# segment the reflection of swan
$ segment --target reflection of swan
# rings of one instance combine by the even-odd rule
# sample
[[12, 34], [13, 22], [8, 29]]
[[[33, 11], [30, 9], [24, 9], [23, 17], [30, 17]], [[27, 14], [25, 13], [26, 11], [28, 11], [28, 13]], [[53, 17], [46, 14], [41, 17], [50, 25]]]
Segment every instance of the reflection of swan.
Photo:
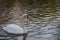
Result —
[[19, 26], [15, 24], [9, 24], [7, 25], [5, 26], [7, 27], [3, 27], [4, 31], [6, 31], [8, 33], [19, 34], [23, 33], [23, 28], [22, 28]]

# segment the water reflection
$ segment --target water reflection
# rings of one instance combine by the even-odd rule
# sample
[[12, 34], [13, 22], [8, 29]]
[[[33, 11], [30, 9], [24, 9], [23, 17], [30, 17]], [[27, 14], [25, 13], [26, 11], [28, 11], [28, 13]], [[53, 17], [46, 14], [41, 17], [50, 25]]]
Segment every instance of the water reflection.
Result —
[[[28, 26], [30, 27], [27, 27], [28, 33], [28, 35], [27, 40], [60, 40], [60, 25], [59, 27], [60, 23], [60, 15], [59, 16], [57, 15], [54, 17], [56, 18], [51, 21], [45, 21], [47, 20], [40, 22], [42, 21], [35, 22], [37, 21], [30, 21]], [[59, 13], [60, 10], [59, 11], [57, 7], [57, 12], [55, 13], [60, 14], [60, 11]], [[46, 24], [47, 24], [47, 25], [46, 26]]]
[[[55, 1], [53, 0], [53, 1], [51, 0], [49, 3], [45, 3], [45, 1], [43, 2], [43, 1], [41, 1], [41, 5], [40, 5], [40, 2], [37, 3], [37, 2], [36, 2], [37, 0], [34, 1], [34, 3], [33, 2], [28, 6], [28, 7], [23, 6], [25, 7], [23, 11], [23, 13], [27, 13], [29, 17], [28, 19], [29, 19], [28, 27], [27, 27], [27, 30], [28, 30], [28, 37], [27, 37], [27, 40], [60, 40], [59, 36], [60, 37], [60, 34], [59, 34], [60, 33], [60, 29], [58, 25], [60, 24], [60, 18], [57, 18], [57, 17], [60, 17], [60, 15], [59, 14], [60, 14], [60, 12], [59, 12], [60, 10], [58, 9], [58, 11], [56, 13], [59, 13], [57, 14], [57, 17], [56, 17], [56, 14], [55, 14]], [[31, 4], [32, 4], [32, 8], [31, 8]], [[18, 36], [18, 40], [20, 40]], [[32, 0], [30, 0], [30, 3]], [[53, 2], [51, 3], [51, 1]], [[27, 6], [28, 4], [26, 4]], [[37, 4], [39, 4], [37, 5]], [[39, 7], [37, 8], [37, 7]], [[54, 1], [54, 2], [53, 1]], [[32, 4], [33, 3], [33, 4]], [[39, 8], [40, 7], [40, 8]], [[20, 11], [20, 10], [19, 10]], [[6, 12], [6, 11], [5, 11]], [[16, 11], [15, 11], [16, 12]], [[20, 13], [20, 12], [19, 12]], [[58, 15], [59, 15], [59, 16]], [[56, 17], [56, 18], [55, 17]], [[16, 18], [15, 18], [16, 19]], [[51, 20], [52, 19], [52, 20]]]

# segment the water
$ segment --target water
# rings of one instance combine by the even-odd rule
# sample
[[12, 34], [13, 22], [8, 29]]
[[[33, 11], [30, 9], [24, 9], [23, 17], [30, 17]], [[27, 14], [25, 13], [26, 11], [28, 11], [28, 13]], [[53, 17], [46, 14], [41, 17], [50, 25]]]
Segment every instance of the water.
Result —
[[[29, 25], [28, 26], [30, 27], [27, 27], [28, 33], [28, 35], [27, 40], [60, 40], [60, 25], [59, 27], [60, 23], [60, 14], [59, 10], [60, 12], [60, 7], [57, 7], [57, 11], [56, 12], [57, 14], [55, 19], [49, 22], [50, 21], [42, 22], [44, 23], [40, 22], [42, 23], [31, 21], [29, 21]], [[47, 24], [47, 25], [46, 26], [46, 24]]]
[[[39, 7], [41, 6], [42, 8], [39, 9], [39, 8], [36, 8], [36, 7], [38, 7], [38, 6], [35, 5], [36, 4], [36, 0], [35, 3], [33, 4], [33, 7], [35, 7], [35, 8], [32, 8], [31, 10], [30, 8], [27, 8], [28, 10], [23, 10], [24, 11], [24, 13], [31, 13], [31, 14], [29, 14], [30, 15], [30, 19], [29, 19], [28, 26], [26, 27], [28, 31], [28, 36], [27, 36], [27, 40], [60, 40], [60, 34], [59, 33], [60, 33], [60, 27], [59, 26], [60, 25], [60, 12], [59, 11], [60, 11], [60, 7], [57, 7], [57, 12], [56, 13], [58, 14], [56, 16], [54, 12], [55, 9], [54, 8], [55, 8], [55, 6], [52, 1], [52, 3], [49, 2], [48, 4], [47, 3], [43, 5], [41, 5], [39, 4]], [[20, 9], [19, 9], [19, 6], [18, 9], [14, 9], [15, 7], [14, 7], [12, 11], [14, 11], [14, 12], [11, 13], [21, 13]], [[22, 37], [17, 37], [17, 40], [22, 40]], [[14, 20], [18, 18], [16, 18], [13, 20], [12, 23]], [[53, 6], [49, 4], [53, 4]], [[16, 7], [19, 5], [16, 5]], [[18, 14], [16, 14], [19, 17]], [[17, 17], [14, 15], [14, 17]], [[30, 9], [30, 12], [29, 12]], [[54, 6], [54, 8], [53, 7]], [[46, 7], [48, 7], [46, 8]], [[45, 8], [43, 9], [43, 8]], [[52, 9], [53, 8], [53, 10]], [[43, 2], [43, 1], [42, 1]], [[40, 3], [40, 2], [39, 2]], [[24, 6], [25, 7], [25, 6]], [[36, 6], [36, 7], [35, 7]], [[51, 7], [52, 7], [52, 8]], [[18, 10], [19, 9], [19, 10]], [[14, 10], [15, 10], [15, 11]], [[26, 12], [25, 11], [26, 11]], [[28, 11], [28, 12], [27, 12]], [[43, 13], [43, 14], [42, 13]], [[34, 14], [34, 15], [33, 15]], [[52, 20], [51, 19], [52, 19]], [[21, 38], [21, 39], [20, 39]]]

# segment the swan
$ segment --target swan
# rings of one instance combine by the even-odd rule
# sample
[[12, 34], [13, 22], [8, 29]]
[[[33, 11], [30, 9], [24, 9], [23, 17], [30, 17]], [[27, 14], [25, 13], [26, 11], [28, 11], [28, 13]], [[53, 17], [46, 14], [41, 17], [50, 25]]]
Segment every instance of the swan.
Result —
[[6, 25], [4, 28], [3, 26], [3, 30], [7, 32], [8, 33], [16, 34], [20, 34], [24, 33], [24, 32], [23, 28], [15, 24], [10, 24]]

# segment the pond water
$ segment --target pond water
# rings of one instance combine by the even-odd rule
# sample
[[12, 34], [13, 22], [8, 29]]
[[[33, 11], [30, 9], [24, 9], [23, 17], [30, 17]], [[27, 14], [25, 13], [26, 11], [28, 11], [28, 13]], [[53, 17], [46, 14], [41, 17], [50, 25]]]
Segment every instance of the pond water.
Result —
[[[32, 7], [33, 7], [35, 6], [38, 7], [40, 5], [42, 7], [39, 9], [39, 8], [33, 8], [33, 9], [31, 8], [31, 9], [27, 8], [27, 10], [23, 10], [24, 11], [24, 13], [28, 13], [29, 18], [28, 19], [29, 19], [28, 24], [26, 25], [26, 27], [28, 31], [28, 35], [27, 38], [26, 38], [27, 40], [60, 40], [60, 7], [56, 7], [57, 10], [56, 10], [56, 13], [54, 13], [55, 12], [55, 5], [53, 4], [53, 2], [51, 3], [50, 2], [43, 5], [41, 5], [40, 4], [38, 6], [35, 5], [36, 3], [35, 4], [34, 3]], [[17, 37], [18, 40], [23, 40], [21, 39], [22, 37]], [[19, 11], [17, 10], [18, 13], [20, 13], [20, 10]], [[48, 7], [46, 8], [46, 7]], [[43, 9], [43, 8], [45, 8]], [[54, 9], [52, 10], [52, 9]], [[16, 11], [15, 12], [16, 13]], [[31, 11], [29, 12], [29, 11]], [[51, 20], [51, 19], [53, 19]], [[36, 1], [35, 1], [36, 2]], [[42, 2], [43, 2], [43, 1]], [[33, 3], [33, 2], [32, 3]], [[54, 2], [55, 3], [55, 2]], [[38, 4], [38, 3], [37, 3]], [[28, 4], [27, 5], [28, 5]], [[30, 6], [30, 5], [29, 6]], [[53, 5], [53, 6], [52, 6]], [[25, 7], [25, 6], [24, 6]], [[19, 9], [19, 8], [18, 8]], [[37, 14], [36, 14], [37, 13]], [[16, 16], [15, 16], [16, 17]], [[16, 18], [15, 18], [16, 19]]]
[[57, 7], [57, 12], [56, 10], [57, 15], [54, 17], [56, 18], [51, 21], [47, 21], [39, 22], [29, 21], [28, 28], [27, 26], [28, 34], [27, 40], [60, 40], [60, 25], [59, 27], [60, 23], [60, 7]]

